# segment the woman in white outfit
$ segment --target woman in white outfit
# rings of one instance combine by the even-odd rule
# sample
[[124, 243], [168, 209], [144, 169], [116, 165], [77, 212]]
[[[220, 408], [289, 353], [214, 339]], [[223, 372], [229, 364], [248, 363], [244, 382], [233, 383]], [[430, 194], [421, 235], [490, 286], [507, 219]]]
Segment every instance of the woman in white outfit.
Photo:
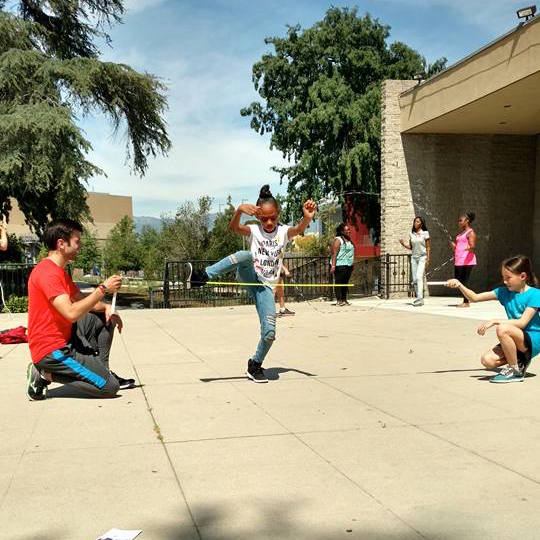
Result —
[[411, 261], [412, 280], [415, 285], [416, 294], [416, 298], [413, 305], [417, 307], [424, 305], [423, 295], [424, 291], [424, 277], [425, 271], [429, 264], [430, 258], [430, 237], [423, 217], [416, 216], [413, 221], [412, 231], [409, 234], [409, 239], [407, 243], [402, 239], [400, 240], [401, 245], [412, 252]]

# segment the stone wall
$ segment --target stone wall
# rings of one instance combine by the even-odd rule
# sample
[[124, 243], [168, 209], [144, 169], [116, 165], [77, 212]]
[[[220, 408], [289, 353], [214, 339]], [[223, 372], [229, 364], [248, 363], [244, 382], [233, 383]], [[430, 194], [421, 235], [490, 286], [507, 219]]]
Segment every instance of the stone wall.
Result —
[[[457, 232], [457, 218], [468, 210], [476, 213], [474, 228], [478, 235], [478, 265], [473, 272], [470, 284], [473, 289], [484, 290], [499, 282], [499, 264], [504, 258], [519, 253], [533, 255], [533, 228], [539, 229], [540, 215], [537, 203], [535, 215], [535, 197], [540, 198], [539, 175], [536, 165], [539, 148], [536, 136], [418, 134], [399, 134], [399, 89], [410, 86], [410, 81], [388, 81], [384, 84], [382, 114], [382, 143], [381, 252], [398, 253], [403, 251], [399, 244], [399, 238], [407, 236], [415, 214], [424, 216], [432, 237], [432, 269], [453, 256], [448, 242]], [[454, 275], [452, 262], [428, 277], [433, 280], [443, 280]], [[439, 294], [447, 292], [445, 288], [434, 288], [431, 293]], [[540, 233], [535, 233], [537, 253]]]
[[536, 139], [536, 166], [535, 189], [535, 206], [533, 222], [533, 262], [535, 266], [536, 275], [540, 277], [540, 135], [538, 135]]
[[381, 254], [406, 252], [399, 244], [399, 240], [405, 233], [404, 225], [410, 221], [410, 217], [414, 212], [410, 186], [400, 130], [400, 119], [399, 94], [415, 85], [417, 81], [400, 81], [388, 80], [383, 82], [381, 104]]

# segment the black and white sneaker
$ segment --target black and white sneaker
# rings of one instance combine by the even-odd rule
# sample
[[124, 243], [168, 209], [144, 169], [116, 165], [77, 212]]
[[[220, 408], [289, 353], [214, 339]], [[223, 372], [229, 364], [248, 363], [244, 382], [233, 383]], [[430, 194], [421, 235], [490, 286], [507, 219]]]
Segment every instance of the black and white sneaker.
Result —
[[186, 280], [186, 286], [188, 289], [193, 288], [199, 288], [205, 285], [209, 278], [205, 270], [199, 271], [195, 270], [191, 262], [186, 263], [188, 270], [188, 276]]
[[257, 383], [266, 383], [268, 382], [261, 364], [250, 359], [249, 358], [246, 374], [248, 378]]
[[46, 387], [49, 383], [41, 377], [39, 372], [32, 362], [27, 366], [27, 394], [30, 400], [43, 400], [47, 398], [44, 392]]
[[129, 389], [134, 388], [135, 384], [135, 379], [130, 378], [126, 379], [122, 377], [111, 371], [111, 373], [117, 380], [119, 384], [119, 389], [123, 390], [124, 389]]

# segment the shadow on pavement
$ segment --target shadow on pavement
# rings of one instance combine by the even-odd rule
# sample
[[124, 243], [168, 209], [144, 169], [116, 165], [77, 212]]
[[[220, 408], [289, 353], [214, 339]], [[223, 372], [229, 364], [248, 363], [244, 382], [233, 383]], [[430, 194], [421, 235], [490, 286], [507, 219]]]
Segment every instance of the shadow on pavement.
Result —
[[459, 369], [447, 370], [425, 371], [415, 373], [417, 374], [438, 374], [447, 373], [466, 372], [470, 372], [479, 371], [486, 372], [485, 368], [472, 368], [470, 369]]
[[[263, 505], [254, 504], [253, 509], [254, 514], [252, 519], [242, 520], [232, 514], [224, 507], [208, 506], [197, 506], [192, 509], [199, 533], [189, 524], [162, 524], [146, 531], [149, 539], [170, 540], [330, 540], [338, 539], [373, 540], [420, 540], [428, 538], [413, 528], [393, 517], [391, 513], [387, 514], [388, 519], [383, 521], [379, 515], [380, 529], [376, 529], [377, 525], [373, 523], [374, 515], [368, 516], [369, 524], [363, 523], [362, 512], [348, 518], [343, 518], [343, 523], [335, 522], [325, 527], [317, 518], [312, 523], [303, 511], [301, 519], [297, 514], [303, 501], [296, 500], [279, 503], [266, 501]], [[460, 535], [444, 534], [445, 540], [458, 540]], [[144, 529], [140, 540], [147, 539]], [[387, 521], [393, 522], [388, 527]], [[387, 530], [395, 527], [394, 531]]]
[[[491, 375], [479, 376], [471, 375], [471, 378], [474, 378], [480, 381], [488, 381], [495, 375]], [[523, 379], [536, 377], [536, 374], [531, 373], [527, 372], [524, 377], [525, 378]]]
[[310, 377], [314, 377], [318, 375], [312, 373], [303, 371], [295, 368], [275, 367], [271, 367], [264, 370], [266, 375], [269, 380], [277, 380], [280, 378], [280, 374], [289, 372], [293, 372], [301, 374]]
[[[99, 399], [116, 399], [121, 398], [123, 394], [118, 394], [112, 398], [99, 398], [88, 395], [82, 392], [65, 385], [50, 389], [47, 389], [47, 399], [54, 398], [88, 399], [92, 400]], [[124, 389], [119, 392], [126, 392]]]
[[[280, 378], [280, 374], [288, 372], [294, 372], [310, 377], [314, 377], [318, 375], [312, 373], [306, 372], [295, 368], [273, 367], [270, 368], [265, 368], [264, 372], [268, 380], [277, 380]], [[246, 376], [233, 376], [229, 377], [222, 377], [200, 378], [199, 380], [206, 383], [210, 382], [225, 381], [246, 380], [249, 378]]]

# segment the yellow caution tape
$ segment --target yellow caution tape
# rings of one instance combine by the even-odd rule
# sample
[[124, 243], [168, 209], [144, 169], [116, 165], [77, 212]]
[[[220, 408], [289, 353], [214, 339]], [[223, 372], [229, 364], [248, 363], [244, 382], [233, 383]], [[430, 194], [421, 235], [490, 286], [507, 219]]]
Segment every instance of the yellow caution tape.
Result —
[[256, 282], [230, 282], [212, 281], [208, 281], [205, 285], [222, 286], [229, 286], [233, 285], [248, 286], [273, 286], [296, 287], [354, 287], [354, 284], [325, 284], [303, 283], [298, 284], [296, 283], [278, 283]]

